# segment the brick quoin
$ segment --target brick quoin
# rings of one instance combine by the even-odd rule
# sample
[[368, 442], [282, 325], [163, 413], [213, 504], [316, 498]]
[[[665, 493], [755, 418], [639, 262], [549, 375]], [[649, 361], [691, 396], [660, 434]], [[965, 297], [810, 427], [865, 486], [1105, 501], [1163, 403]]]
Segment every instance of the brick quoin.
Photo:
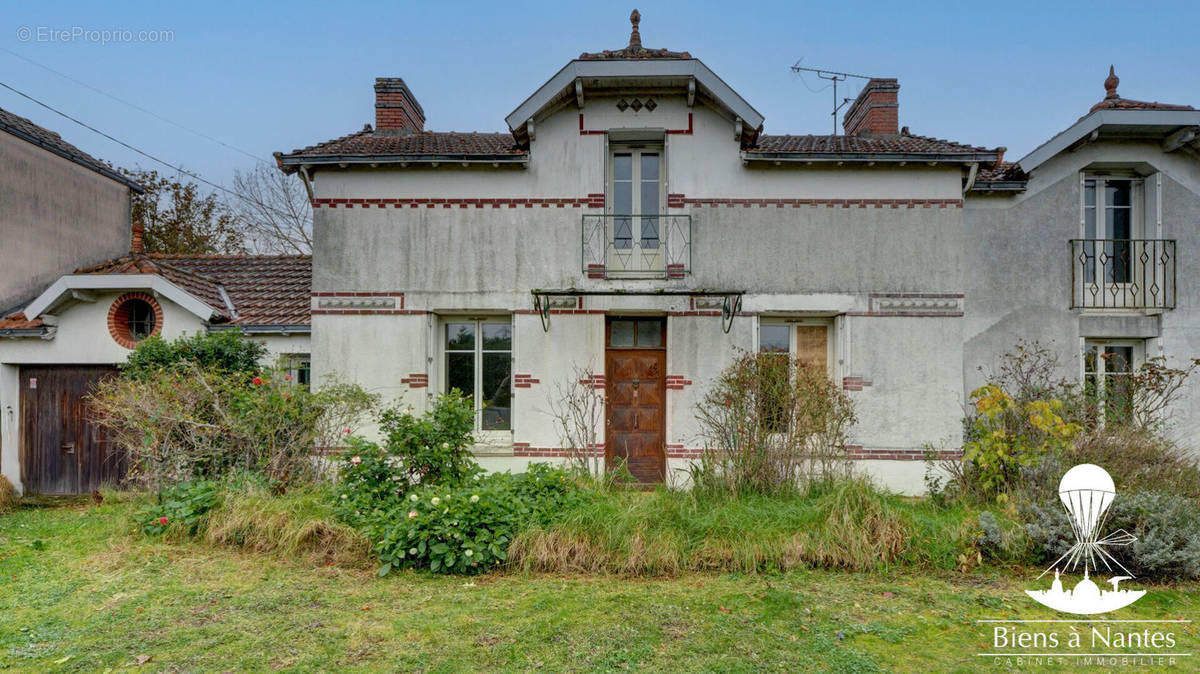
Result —
[[513, 379], [513, 384], [514, 388], [531, 388], [533, 384], [539, 384], [540, 380], [532, 377], [532, 375], [526, 374], [514, 374]]
[[428, 386], [428, 375], [420, 373], [412, 373], [407, 377], [401, 379], [401, 383], [407, 385], [411, 388], [424, 388]]

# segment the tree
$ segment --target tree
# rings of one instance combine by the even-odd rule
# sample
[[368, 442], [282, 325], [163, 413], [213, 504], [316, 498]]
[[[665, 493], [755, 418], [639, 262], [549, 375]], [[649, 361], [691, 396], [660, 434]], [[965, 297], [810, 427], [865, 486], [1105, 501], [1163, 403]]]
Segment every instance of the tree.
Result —
[[312, 249], [312, 208], [306, 192], [298, 178], [264, 164], [259, 164], [247, 172], [235, 171], [232, 190], [240, 197], [230, 200], [230, 206], [238, 215], [239, 223], [251, 247], [258, 252], [280, 254], [310, 254]]
[[153, 170], [139, 169], [121, 169], [125, 174], [145, 188], [145, 194], [134, 194], [132, 201], [132, 219], [134, 224], [143, 226], [144, 250], [149, 253], [192, 254], [235, 254], [245, 252], [244, 235], [239, 229], [237, 216], [214, 193], [202, 193], [197, 183], [170, 179]]

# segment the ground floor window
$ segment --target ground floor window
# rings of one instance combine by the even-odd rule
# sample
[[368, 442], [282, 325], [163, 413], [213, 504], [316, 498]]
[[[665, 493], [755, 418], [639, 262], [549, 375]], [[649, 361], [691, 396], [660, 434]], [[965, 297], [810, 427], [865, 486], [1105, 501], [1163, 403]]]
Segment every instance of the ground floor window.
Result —
[[309, 388], [311, 380], [311, 356], [307, 353], [295, 353], [291, 354], [283, 354], [280, 358], [280, 366], [293, 382], [305, 388]]
[[512, 320], [505, 318], [469, 320], [446, 319], [443, 328], [444, 374], [442, 379], [444, 392], [456, 389], [471, 398], [476, 412], [476, 429], [482, 431], [506, 431], [512, 429], [511, 380], [512, 354]]
[[1106, 422], [1117, 423], [1129, 422], [1132, 414], [1132, 401], [1128, 384], [1129, 376], [1144, 358], [1144, 341], [1085, 340], [1083, 358], [1084, 389], [1092, 405], [1091, 414], [1096, 424], [1103, 426]]
[[808, 366], [818, 368], [822, 373], [827, 373], [829, 323], [809, 320], [768, 320], [761, 321], [759, 325], [758, 348], [760, 353], [769, 355], [769, 359], [760, 359], [760, 383], [763, 389], [758, 400], [760, 416], [770, 431], [782, 432], [787, 428], [788, 408], [791, 392], [790, 380], [791, 362], [796, 361]]

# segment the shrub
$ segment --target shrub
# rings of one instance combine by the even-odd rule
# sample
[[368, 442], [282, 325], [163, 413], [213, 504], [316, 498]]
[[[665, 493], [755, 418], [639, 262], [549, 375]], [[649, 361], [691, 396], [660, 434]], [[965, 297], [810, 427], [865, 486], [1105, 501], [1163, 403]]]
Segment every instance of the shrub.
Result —
[[456, 390], [436, 398], [430, 410], [420, 417], [396, 408], [387, 409], [381, 416], [380, 426], [384, 435], [387, 454], [398, 462], [398, 466], [409, 484], [427, 484], [452, 485], [460, 483], [479, 472], [479, 468], [472, 458], [469, 447], [473, 442], [474, 413], [470, 400]]
[[[1137, 538], [1131, 545], [1110, 547], [1105, 549], [1137, 576], [1163, 581], [1194, 580], [1200, 578], [1200, 505], [1195, 499], [1161, 491], [1141, 490], [1128, 495], [1118, 494], [1111, 505], [1103, 533], [1110, 533], [1122, 528]], [[1068, 514], [1059, 502], [1047, 500], [1025, 506], [1022, 513], [1039, 562], [1046, 563], [1055, 561], [1076, 542]]]
[[743, 353], [717, 377], [698, 405], [696, 414], [705, 451], [700, 462], [692, 471], [694, 488], [704, 491], [769, 494], [794, 492], [801, 480], [848, 477], [851, 468], [846, 449], [847, 436], [856, 419], [851, 399], [828, 379], [823, 370], [777, 353]]
[[1062, 452], [1079, 431], [1079, 426], [1064, 420], [1061, 415], [1065, 407], [1060, 399], [1016, 401], [996, 384], [988, 384], [970, 393], [976, 412], [963, 452], [963, 477], [970, 482], [969, 487], [985, 498], [997, 497], [1002, 501], [1017, 484], [1021, 468], [1033, 465], [1041, 456]]
[[353, 435], [348, 435], [345, 440], [347, 445], [340, 455], [337, 464], [338, 483], [337, 496], [338, 511], [343, 520], [360, 527], [380, 521], [402, 505], [413, 486], [396, 458], [389, 455], [388, 451], [377, 444]]
[[467, 574], [486, 571], [506, 560], [509, 544], [520, 528], [528, 524], [546, 522], [578, 493], [571, 472], [535, 462], [525, 474], [498, 473], [476, 478], [452, 487], [425, 485], [410, 491], [403, 506], [391, 512], [376, 529], [378, 536], [376, 547], [382, 564], [378, 574], [385, 575], [394, 568], [409, 567], [427, 569], [434, 572]]
[[185, 364], [205, 370], [248, 379], [262, 372], [261, 360], [268, 353], [264, 343], [249, 340], [237, 329], [180, 336], [171, 342], [159, 336], [153, 336], [141, 341], [128, 357], [121, 369], [124, 376], [139, 379], [153, 376], [163, 370], [169, 370]]
[[231, 376], [219, 369], [204, 369], [192, 361], [180, 361], [170, 368], [110, 379], [100, 384], [91, 399], [99, 423], [111, 430], [115, 444], [127, 454], [130, 483], [156, 489], [175, 483], [201, 479], [217, 479], [237, 471], [259, 472], [282, 489], [318, 479], [323, 467], [312, 459], [313, 448], [333, 445], [340, 434], [375, 406], [377, 398], [354, 385], [334, 384], [313, 392], [290, 381], [287, 376], [266, 371], [250, 379]]
[[14, 487], [10, 481], [4, 476], [0, 474], [0, 514], [5, 514], [14, 511], [17, 506], [17, 502], [18, 498]]
[[207, 514], [220, 501], [220, 484], [213, 481], [197, 481], [181, 483], [172, 486], [162, 492], [157, 503], [143, 508], [136, 513], [135, 521], [146, 534], [161, 535], [169, 531], [182, 533], [186, 535], [195, 535], [200, 529]]

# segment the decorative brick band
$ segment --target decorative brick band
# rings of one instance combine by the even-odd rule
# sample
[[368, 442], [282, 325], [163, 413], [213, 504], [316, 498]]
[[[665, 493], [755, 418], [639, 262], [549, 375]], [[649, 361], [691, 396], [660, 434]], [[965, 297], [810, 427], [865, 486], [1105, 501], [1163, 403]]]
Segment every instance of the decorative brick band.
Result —
[[704, 450], [700, 448], [687, 448], [681, 444], [665, 444], [667, 458], [684, 459], [700, 459], [704, 453]]
[[602, 264], [587, 264], [587, 277], [594, 279], [604, 279], [606, 276], [606, 267]]
[[854, 460], [890, 460], [923, 461], [931, 458], [937, 460], [961, 458], [963, 452], [956, 450], [946, 450], [929, 453], [921, 449], [887, 449], [865, 448], [855, 445], [847, 445], [850, 458]]
[[583, 456], [591, 458], [604, 456], [604, 444], [591, 445], [586, 449], [559, 448], [551, 447], [533, 447], [528, 443], [519, 443], [513, 443], [513, 456], [522, 457], [561, 458]]
[[599, 390], [605, 390], [605, 375], [599, 374], [591, 374], [591, 375], [581, 378], [579, 383], [585, 386], [590, 386], [594, 389]]
[[872, 386], [872, 381], [859, 376], [847, 376], [843, 378], [842, 386], [845, 391], [861, 391], [865, 387]]
[[130, 329], [131, 301], [139, 300], [149, 304], [155, 317], [151, 335], [157, 335], [161, 334], [164, 316], [162, 307], [155, 297], [145, 292], [129, 292], [118, 297], [111, 305], [107, 317], [107, 324], [111, 337], [121, 346], [128, 349], [134, 349], [140, 340], [135, 338]]
[[962, 317], [964, 313], [964, 295], [960, 293], [889, 293], [885, 294], [869, 294], [868, 299], [868, 312], [846, 312], [851, 316], [884, 317]]
[[424, 388], [428, 386], [428, 375], [421, 373], [411, 373], [409, 376], [401, 379], [401, 383], [407, 385], [411, 388]]
[[590, 195], [582, 198], [348, 198], [321, 198], [312, 200], [312, 207], [317, 208], [394, 208], [481, 208], [516, 208], [520, 206], [526, 208], [540, 207], [573, 208], [603, 208], [602, 197], [598, 206], [593, 205], [596, 200]]
[[852, 208], [914, 208], [918, 207], [929, 208], [945, 208], [949, 207], [962, 208], [962, 199], [832, 199], [814, 198], [810, 199], [798, 198], [688, 198], [678, 194], [681, 198], [677, 200], [683, 205], [761, 207], [774, 206], [778, 208], [788, 207], [817, 206]]
[[587, 195], [588, 199], [588, 208], [597, 208], [602, 209], [606, 207], [605, 199], [606, 201], [605, 192], [599, 193], [590, 193]]
[[668, 193], [667, 198], [667, 204], [668, 208], [683, 208], [685, 205], [685, 201], [686, 195], [679, 193]]
[[313, 315], [423, 315], [431, 313], [425, 310], [373, 309], [312, 309], [310, 313]]
[[683, 390], [687, 386], [692, 385], [692, 380], [686, 378], [682, 375], [666, 375], [665, 385], [668, 390]]
[[680, 279], [685, 278], [686, 274], [685, 266], [681, 264], [668, 264], [666, 268], [668, 279]]
[[532, 375], [526, 374], [514, 374], [513, 379], [513, 386], [516, 388], [531, 388], [532, 385], [540, 383], [540, 380], [532, 377]]

